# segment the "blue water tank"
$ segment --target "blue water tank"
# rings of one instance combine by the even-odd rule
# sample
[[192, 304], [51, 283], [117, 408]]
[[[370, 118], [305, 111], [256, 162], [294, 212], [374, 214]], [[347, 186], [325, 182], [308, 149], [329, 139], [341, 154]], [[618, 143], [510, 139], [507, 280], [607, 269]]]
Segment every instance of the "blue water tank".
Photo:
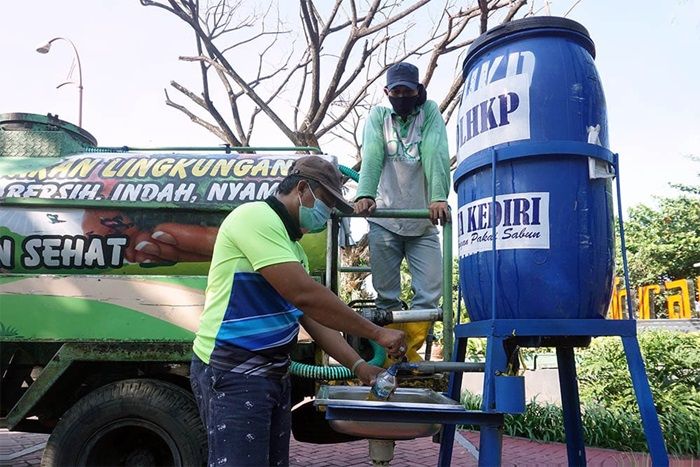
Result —
[[[519, 319], [604, 318], [611, 298], [614, 266], [613, 216], [611, 182], [613, 157], [609, 150], [605, 100], [600, 80], [594, 64], [595, 47], [586, 29], [575, 21], [554, 17], [534, 17], [514, 21], [497, 27], [480, 36], [470, 47], [463, 66], [465, 82], [458, 120], [458, 166], [454, 176], [454, 185], [458, 195], [458, 232], [460, 279], [467, 310], [472, 321], [487, 319]], [[495, 280], [495, 313], [492, 304], [492, 289]]]

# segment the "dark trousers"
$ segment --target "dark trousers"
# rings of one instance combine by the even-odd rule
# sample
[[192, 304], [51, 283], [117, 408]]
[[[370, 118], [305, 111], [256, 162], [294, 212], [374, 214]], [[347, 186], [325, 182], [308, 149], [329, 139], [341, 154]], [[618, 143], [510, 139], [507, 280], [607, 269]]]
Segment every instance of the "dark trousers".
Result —
[[289, 462], [289, 448], [291, 421], [291, 385], [289, 375], [280, 380], [258, 376], [250, 376], [217, 369], [206, 364], [195, 356], [191, 365], [190, 381], [208, 437], [210, 467], [231, 466], [287, 466]]

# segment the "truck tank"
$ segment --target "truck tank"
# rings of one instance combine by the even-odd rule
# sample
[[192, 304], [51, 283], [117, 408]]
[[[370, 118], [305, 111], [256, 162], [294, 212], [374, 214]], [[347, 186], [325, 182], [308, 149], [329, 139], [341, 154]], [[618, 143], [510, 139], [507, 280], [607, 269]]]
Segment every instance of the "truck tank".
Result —
[[[2, 328], [18, 337], [29, 339], [67, 339], [190, 340], [198, 323], [211, 253], [219, 224], [232, 209], [243, 203], [264, 199], [273, 193], [298, 154], [203, 154], [127, 152], [91, 152], [54, 157], [0, 157], [0, 268], [0, 295], [3, 301]], [[311, 273], [320, 277], [325, 269], [326, 233], [305, 236], [302, 242], [309, 258]]]
[[[234, 153], [213, 147], [205, 151], [142, 151], [125, 148], [97, 148], [95, 138], [84, 130], [50, 115], [0, 114], [0, 374], [3, 389], [0, 395], [0, 428], [21, 431], [51, 433], [41, 465], [127, 465], [148, 458], [153, 465], [202, 465], [206, 460], [206, 439], [187, 379], [192, 342], [204, 301], [207, 273], [218, 226], [230, 211], [242, 203], [262, 200], [273, 193], [298, 155], [294, 149]], [[353, 376], [346, 368], [316, 366], [321, 358], [309, 336], [301, 330], [293, 356], [293, 398], [295, 405], [315, 393], [315, 378], [342, 379]], [[293, 430], [297, 439], [312, 442], [337, 442], [355, 439], [334, 432], [309, 403], [293, 413]], [[322, 282], [326, 276], [327, 233], [306, 234], [301, 242], [308, 256], [310, 274]], [[374, 347], [379, 362], [385, 356]]]

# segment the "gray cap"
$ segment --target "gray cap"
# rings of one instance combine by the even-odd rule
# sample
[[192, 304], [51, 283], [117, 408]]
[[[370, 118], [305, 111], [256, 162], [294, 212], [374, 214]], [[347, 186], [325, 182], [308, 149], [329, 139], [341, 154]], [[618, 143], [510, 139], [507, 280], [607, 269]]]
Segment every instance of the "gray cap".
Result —
[[353, 207], [344, 197], [342, 193], [343, 186], [342, 179], [342, 175], [337, 167], [329, 161], [317, 156], [312, 155], [299, 158], [292, 165], [288, 175], [298, 175], [320, 183], [336, 201], [336, 208], [343, 213], [348, 214], [353, 212]]
[[419, 72], [417, 67], [409, 63], [401, 62], [391, 66], [387, 71], [387, 88], [390, 90], [397, 86], [405, 86], [415, 90], [418, 88], [419, 80]]

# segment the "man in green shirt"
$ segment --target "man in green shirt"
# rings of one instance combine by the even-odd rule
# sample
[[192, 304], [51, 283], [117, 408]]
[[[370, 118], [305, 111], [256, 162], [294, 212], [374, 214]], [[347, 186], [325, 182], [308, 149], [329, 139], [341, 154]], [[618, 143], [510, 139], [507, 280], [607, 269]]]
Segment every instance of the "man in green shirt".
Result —
[[[391, 108], [378, 106], [372, 109], [364, 127], [360, 179], [355, 202], [355, 212], [364, 215], [371, 214], [376, 208], [403, 209], [430, 209], [430, 219], [370, 219], [369, 244], [373, 286], [377, 293], [377, 307], [386, 310], [400, 309], [400, 264], [405, 256], [409, 267], [413, 292], [412, 309], [438, 308], [442, 284], [441, 255], [436, 224], [446, 222], [449, 218], [448, 198], [450, 180], [448, 147], [445, 124], [436, 103], [426, 99], [425, 87], [419, 83], [418, 70], [414, 65], [402, 62], [391, 66], [387, 72], [387, 85], [384, 90], [391, 104]], [[425, 340], [430, 322], [393, 325], [406, 331], [409, 348], [407, 355], [410, 360], [419, 360], [418, 350]]]
[[298, 241], [304, 233], [324, 228], [333, 208], [352, 213], [352, 208], [342, 197], [342, 177], [335, 165], [317, 156], [307, 156], [297, 160], [279, 186], [278, 193], [264, 201], [245, 204], [237, 208], [223, 221], [217, 236], [209, 273], [203, 314], [193, 347], [194, 355], [191, 370], [191, 383], [208, 436], [210, 466], [245, 466], [288, 465], [291, 413], [290, 400], [289, 353], [295, 343], [300, 323], [321, 347], [340, 363], [352, 369], [364, 384], [371, 384], [381, 368], [368, 365], [345, 340], [338, 331], [371, 339], [386, 347], [391, 355], [402, 356], [407, 348], [403, 332], [379, 327], [357, 314], [327, 288], [312, 279], [308, 273], [306, 255]]

